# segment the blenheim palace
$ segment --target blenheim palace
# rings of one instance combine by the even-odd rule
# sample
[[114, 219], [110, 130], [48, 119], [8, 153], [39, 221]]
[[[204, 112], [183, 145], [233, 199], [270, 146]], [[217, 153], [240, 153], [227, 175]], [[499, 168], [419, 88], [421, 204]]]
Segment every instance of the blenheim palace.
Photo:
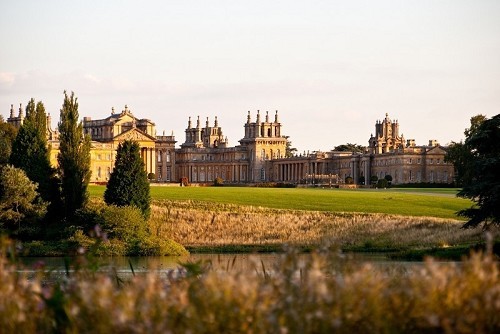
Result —
[[[331, 151], [286, 157], [287, 140], [282, 133], [282, 127], [277, 110], [273, 116], [267, 112], [263, 116], [258, 110], [254, 119], [249, 111], [244, 126], [244, 135], [237, 146], [230, 147], [216, 116], [212, 124], [207, 119], [203, 125], [198, 116], [194, 122], [189, 118], [185, 132], [185, 141], [177, 149], [175, 136], [156, 135], [155, 123], [147, 119], [137, 119], [127, 106], [116, 114], [113, 107], [110, 117], [96, 120], [84, 116], [83, 123], [84, 132], [90, 136], [92, 141], [91, 158], [91, 182], [104, 183], [108, 180], [113, 169], [118, 143], [127, 139], [137, 141], [141, 148], [141, 156], [148, 174], [153, 173], [156, 181], [164, 183], [178, 183], [183, 178], [190, 183], [213, 183], [216, 178], [221, 178], [228, 184], [275, 182], [316, 185], [339, 185], [350, 177], [355, 184], [367, 184], [373, 175], [382, 178], [390, 174], [393, 184], [400, 184], [426, 182], [431, 183], [452, 183], [454, 171], [453, 165], [445, 162], [446, 147], [441, 146], [433, 139], [427, 145], [417, 146], [414, 140], [405, 138], [399, 134], [399, 123], [387, 117], [375, 123], [375, 135], [369, 138], [369, 144], [363, 153]], [[51, 148], [50, 161], [56, 167], [59, 149], [58, 132], [51, 129], [51, 119], [48, 115], [47, 134]], [[22, 125], [24, 118], [21, 106], [16, 117], [12, 105], [8, 122], [18, 127]]]

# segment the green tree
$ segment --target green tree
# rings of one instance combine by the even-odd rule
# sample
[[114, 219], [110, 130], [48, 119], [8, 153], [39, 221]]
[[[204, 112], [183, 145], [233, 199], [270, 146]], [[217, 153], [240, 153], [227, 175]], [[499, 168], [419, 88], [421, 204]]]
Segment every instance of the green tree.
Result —
[[150, 214], [150, 186], [148, 180], [146, 171], [144, 169], [144, 164], [140, 156], [140, 148], [137, 142], [127, 140], [119, 144], [117, 151], [114, 169], [111, 175], [104, 194], [104, 199], [107, 204], [121, 206], [135, 206], [140, 209], [145, 219], [148, 219]]
[[[456, 185], [461, 187], [475, 177], [476, 171], [474, 167], [474, 157], [472, 151], [466, 147], [466, 146], [462, 141], [458, 143], [454, 142], [447, 148], [447, 153], [445, 157], [445, 161], [453, 163], [455, 170], [455, 181]], [[470, 119], [471, 124], [470, 128], [465, 129], [464, 134], [466, 139], [472, 136], [482, 123], [486, 120], [486, 116], [482, 115], [476, 115]]]
[[392, 176], [388, 174], [384, 176], [385, 180], [387, 180], [388, 185], [390, 186], [392, 183], [393, 178], [392, 177]]
[[0, 228], [6, 228], [10, 230], [19, 230], [21, 222], [37, 220], [45, 215], [46, 211], [47, 203], [40, 200], [37, 191], [37, 184], [30, 180], [22, 169], [16, 168], [11, 165], [6, 165], [1, 167], [0, 180]]
[[12, 145], [16, 137], [18, 131], [16, 127], [4, 121], [3, 117], [0, 114], [0, 165], [7, 164], [9, 161], [12, 150]]
[[65, 90], [63, 106], [60, 112], [59, 135], [60, 149], [58, 156], [59, 172], [61, 180], [62, 193], [62, 197], [64, 208], [64, 213], [67, 218], [72, 217], [77, 209], [84, 207], [88, 199], [88, 193], [87, 189], [91, 174], [90, 167], [90, 151], [91, 145], [89, 137], [84, 135], [82, 123], [78, 121], [79, 115], [77, 98], [74, 97], [74, 91], [69, 97]]
[[490, 119], [480, 115], [471, 118], [471, 127], [464, 132], [466, 138], [464, 143], [455, 143], [449, 150], [446, 159], [454, 164], [456, 181], [463, 187], [458, 193], [458, 197], [469, 198], [476, 204], [470, 208], [459, 211], [459, 215], [470, 219], [464, 224], [465, 228], [479, 226], [482, 222], [486, 226], [490, 224], [500, 225], [500, 114]]
[[363, 153], [365, 148], [364, 146], [356, 144], [346, 143], [348, 144], [344, 144], [336, 146], [335, 146], [333, 150], [336, 151], [344, 152]]
[[289, 139], [289, 136], [285, 136], [284, 138], [286, 139], [286, 144], [285, 157], [288, 158], [292, 157], [296, 154], [297, 150], [296, 148], [292, 147], [292, 143]]
[[38, 191], [42, 199], [52, 204], [50, 211], [55, 211], [51, 209], [60, 205], [57, 182], [55, 175], [55, 170], [51, 167], [50, 160], [50, 147], [48, 146], [46, 134], [46, 115], [44, 106], [42, 102], [35, 103], [33, 97], [28, 103], [26, 109], [26, 117], [12, 145], [12, 152], [10, 156], [10, 162], [13, 166], [24, 170], [29, 179], [38, 184]]

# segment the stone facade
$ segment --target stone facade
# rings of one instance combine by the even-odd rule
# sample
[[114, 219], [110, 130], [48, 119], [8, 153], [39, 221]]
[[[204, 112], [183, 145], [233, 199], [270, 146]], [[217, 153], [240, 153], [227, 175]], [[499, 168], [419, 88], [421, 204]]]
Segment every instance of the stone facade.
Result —
[[268, 162], [285, 155], [287, 141], [281, 134], [281, 125], [279, 121], [277, 110], [273, 121], [270, 121], [268, 111], [263, 121], [259, 111], [257, 111], [256, 121], [252, 123], [250, 111], [248, 113], [244, 138], [239, 141], [240, 145], [233, 147], [228, 147], [228, 140], [222, 134], [222, 130], [219, 126], [217, 118], [215, 118], [214, 125], [210, 127], [208, 117], [205, 127], [201, 128], [198, 116], [196, 127], [192, 127], [190, 117], [186, 131], [186, 140], [176, 152], [176, 165], [177, 175], [188, 178], [190, 182], [208, 183], [214, 181], [217, 176], [230, 183], [264, 182], [272, 179], [272, 170]]
[[[195, 127], [189, 117], [185, 135], [185, 142], [175, 149], [175, 136], [157, 135], [154, 123], [147, 119], [137, 119], [126, 105], [121, 113], [116, 113], [113, 108], [110, 116], [96, 121], [84, 116], [83, 123], [84, 133], [89, 135], [92, 141], [91, 158], [92, 182], [106, 182], [112, 172], [118, 144], [127, 138], [137, 141], [141, 149], [141, 156], [148, 174], [153, 173], [156, 180], [160, 182], [178, 182], [182, 178], [187, 178], [190, 183], [213, 183], [216, 178], [222, 178], [224, 182], [236, 184], [243, 183], [276, 182], [322, 185], [334, 185], [343, 183], [349, 176], [355, 184], [368, 183], [371, 177], [375, 175], [380, 178], [390, 175], [394, 184], [421, 183], [452, 183], [454, 174], [453, 166], [445, 162], [446, 148], [440, 145], [434, 140], [429, 140], [429, 145], [417, 146], [414, 140], [405, 140], [404, 136], [399, 134], [399, 123], [390, 119], [388, 115], [381, 121], [375, 121], [375, 135], [370, 136], [367, 147], [363, 153], [342, 152], [330, 151], [286, 157], [287, 139], [283, 136], [277, 110], [272, 120], [267, 111], [263, 118], [258, 110], [254, 122], [249, 111], [244, 126], [244, 135], [237, 146], [230, 147], [216, 116], [212, 126], [207, 118], [203, 128], [198, 115]], [[56, 167], [59, 148], [58, 133], [50, 128], [50, 116], [48, 116], [47, 134], [51, 148], [51, 163]], [[17, 117], [11, 105], [10, 117], [6, 120], [19, 128], [24, 120], [22, 105]]]
[[319, 184], [343, 183], [350, 176], [355, 184], [368, 184], [373, 175], [380, 179], [389, 174], [392, 178], [392, 184], [425, 183], [435, 183], [448, 184], [453, 182], [454, 174], [453, 165], [444, 161], [446, 153], [446, 147], [439, 145], [436, 140], [430, 140], [428, 145], [420, 146], [415, 145], [415, 139], [405, 140], [403, 135], [399, 136], [399, 125], [397, 121], [393, 122], [387, 115], [383, 121], [376, 121], [375, 128], [375, 136], [371, 135], [368, 141], [369, 144], [364, 153], [338, 152], [317, 152], [287, 159], [279, 159], [273, 162], [279, 172], [275, 181], [284, 182]]

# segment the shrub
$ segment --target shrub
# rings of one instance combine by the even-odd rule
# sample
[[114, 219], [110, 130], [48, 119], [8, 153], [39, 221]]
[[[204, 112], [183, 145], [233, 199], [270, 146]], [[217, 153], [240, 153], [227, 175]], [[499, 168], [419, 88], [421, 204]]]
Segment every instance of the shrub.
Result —
[[377, 182], [377, 188], [387, 188], [388, 184], [388, 182], [384, 177], [383, 179], [379, 179]]
[[345, 178], [345, 184], [353, 184], [354, 182], [353, 183], [353, 178], [350, 176], [349, 176]]
[[220, 177], [216, 177], [214, 181], [214, 186], [223, 186], [224, 182], [224, 180]]
[[151, 236], [144, 239], [139, 243], [135, 244], [135, 249], [130, 249], [131, 253], [128, 255], [153, 256], [162, 256], [166, 255], [171, 256], [178, 256], [187, 255], [188, 253], [184, 247], [176, 242], [172, 240], [166, 239], [162, 239], [155, 236]]
[[113, 205], [110, 205], [103, 209], [101, 216], [101, 227], [103, 232], [107, 234], [108, 238], [116, 238], [121, 240], [128, 244], [145, 238], [149, 235], [147, 224], [142, 215], [140, 210], [137, 208], [129, 206], [118, 207]]

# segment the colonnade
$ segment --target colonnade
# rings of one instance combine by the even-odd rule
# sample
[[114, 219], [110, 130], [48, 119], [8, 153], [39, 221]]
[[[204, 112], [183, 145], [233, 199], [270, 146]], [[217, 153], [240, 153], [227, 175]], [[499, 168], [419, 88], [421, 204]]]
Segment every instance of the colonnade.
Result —
[[155, 165], [156, 167], [155, 160], [155, 156], [156, 156], [154, 148], [151, 148], [143, 147], [140, 152], [142, 160], [143, 160], [147, 174], [151, 173], [155, 173], [156, 175]]
[[283, 182], [299, 182], [302, 180], [304, 180], [307, 174], [327, 174], [327, 163], [318, 161], [282, 161], [276, 162], [276, 166], [274, 170], [275, 175], [273, 176], [274, 181]]
[[247, 182], [248, 180], [248, 164], [183, 164], [177, 167], [176, 175], [183, 175], [187, 176], [189, 182], [213, 182], [217, 177], [221, 177], [226, 182], [236, 183]]

